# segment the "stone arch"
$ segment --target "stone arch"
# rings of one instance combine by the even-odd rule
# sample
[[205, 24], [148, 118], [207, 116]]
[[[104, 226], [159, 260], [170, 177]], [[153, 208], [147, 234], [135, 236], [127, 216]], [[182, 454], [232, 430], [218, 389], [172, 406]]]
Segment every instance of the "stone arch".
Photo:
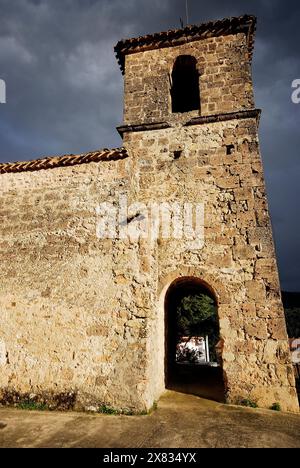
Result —
[[[223, 368], [222, 364], [216, 369], [212, 368], [208, 362], [206, 369], [198, 367], [195, 374], [199, 382], [190, 379], [191, 374], [187, 374], [187, 379], [184, 383], [182, 375], [179, 378], [180, 382], [178, 387], [178, 379], [174, 377], [174, 359], [176, 346], [175, 341], [174, 329], [171, 324], [174, 307], [174, 299], [170, 299], [170, 294], [178, 294], [177, 289], [181, 295], [185, 292], [195, 293], [204, 292], [214, 300], [218, 309], [220, 298], [222, 301], [222, 293], [217, 286], [221, 286], [215, 281], [211, 283], [212, 278], [208, 278], [197, 269], [187, 267], [169, 273], [162, 278], [159, 284], [160, 306], [164, 310], [160, 312], [164, 315], [164, 374], [166, 387], [172, 389], [181, 389], [180, 384], [186, 385], [187, 393], [193, 393], [220, 401], [225, 401], [225, 394]], [[209, 384], [214, 387], [208, 388]], [[218, 323], [220, 318], [218, 314]]]
[[158, 288], [158, 296], [160, 297], [165, 294], [167, 290], [175, 280], [185, 277], [194, 277], [200, 280], [210, 288], [212, 289], [216, 299], [218, 307], [223, 305], [230, 304], [231, 301], [228, 293], [223, 283], [214, 276], [208, 273], [204, 269], [193, 267], [179, 266], [176, 270], [172, 270], [164, 275], [159, 279]]

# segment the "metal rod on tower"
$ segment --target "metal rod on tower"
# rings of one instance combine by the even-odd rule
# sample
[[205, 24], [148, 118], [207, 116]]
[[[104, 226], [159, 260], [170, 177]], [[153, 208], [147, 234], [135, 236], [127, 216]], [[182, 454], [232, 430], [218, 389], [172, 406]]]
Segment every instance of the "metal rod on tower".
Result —
[[188, 4], [188, 0], [186, 0], [186, 25], [188, 25], [189, 21], [189, 17]]

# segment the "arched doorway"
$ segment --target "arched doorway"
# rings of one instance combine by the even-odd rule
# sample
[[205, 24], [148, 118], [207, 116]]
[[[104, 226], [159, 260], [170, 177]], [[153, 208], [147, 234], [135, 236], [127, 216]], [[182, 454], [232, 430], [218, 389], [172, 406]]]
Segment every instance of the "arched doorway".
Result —
[[223, 402], [225, 398], [225, 392], [223, 380], [222, 359], [222, 341], [220, 337], [216, 297], [211, 287], [197, 277], [183, 277], [176, 280], [170, 285], [165, 298], [165, 374], [166, 388], [177, 391], [194, 394], [206, 398]]

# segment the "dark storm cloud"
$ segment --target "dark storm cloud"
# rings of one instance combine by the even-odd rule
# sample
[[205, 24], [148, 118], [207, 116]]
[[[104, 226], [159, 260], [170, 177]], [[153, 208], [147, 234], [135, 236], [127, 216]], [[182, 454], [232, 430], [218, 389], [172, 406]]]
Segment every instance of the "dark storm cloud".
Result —
[[[178, 27], [185, 11], [185, 0], [13, 0], [0, 0], [1, 25], [0, 30], [0, 77], [7, 82], [7, 105], [0, 104], [0, 161], [35, 158], [44, 155], [86, 151], [106, 146], [111, 147], [121, 145], [121, 141], [114, 127], [122, 122], [122, 78], [113, 53], [113, 47], [120, 38], [131, 37]], [[300, 160], [298, 153], [300, 142], [300, 106], [291, 102], [291, 82], [300, 76], [299, 44], [300, 40], [300, 4], [294, 1], [268, 0], [253, 0], [211, 1], [189, 0], [190, 22], [197, 23], [219, 18], [247, 13], [258, 15], [258, 26], [253, 71], [257, 106], [263, 109], [260, 133], [265, 170], [280, 267], [282, 286], [287, 289], [300, 290], [300, 264], [298, 200], [300, 200]]]

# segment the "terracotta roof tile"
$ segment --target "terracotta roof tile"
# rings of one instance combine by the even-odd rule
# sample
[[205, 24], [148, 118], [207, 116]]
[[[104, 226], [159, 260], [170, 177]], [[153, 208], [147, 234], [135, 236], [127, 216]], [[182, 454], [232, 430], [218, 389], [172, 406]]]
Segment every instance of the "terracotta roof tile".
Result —
[[118, 160], [127, 158], [128, 154], [125, 148], [119, 148], [117, 149], [104, 149], [97, 151], [76, 155], [71, 154], [69, 155], [50, 157], [29, 161], [5, 163], [0, 163], [0, 174], [42, 170], [44, 169], [48, 169], [71, 166], [93, 162], [101, 162]]
[[130, 39], [126, 39], [119, 41], [115, 48], [116, 56], [123, 74], [125, 70], [125, 55], [140, 52], [157, 48], [175, 46], [184, 43], [207, 38], [239, 33], [243, 32], [247, 34], [250, 60], [251, 60], [253, 51], [255, 30], [256, 30], [256, 17], [251, 15], [245, 15], [239, 17], [227, 18], [218, 21], [197, 25], [192, 25], [188, 26], [183, 29], [179, 29], [162, 32]]

